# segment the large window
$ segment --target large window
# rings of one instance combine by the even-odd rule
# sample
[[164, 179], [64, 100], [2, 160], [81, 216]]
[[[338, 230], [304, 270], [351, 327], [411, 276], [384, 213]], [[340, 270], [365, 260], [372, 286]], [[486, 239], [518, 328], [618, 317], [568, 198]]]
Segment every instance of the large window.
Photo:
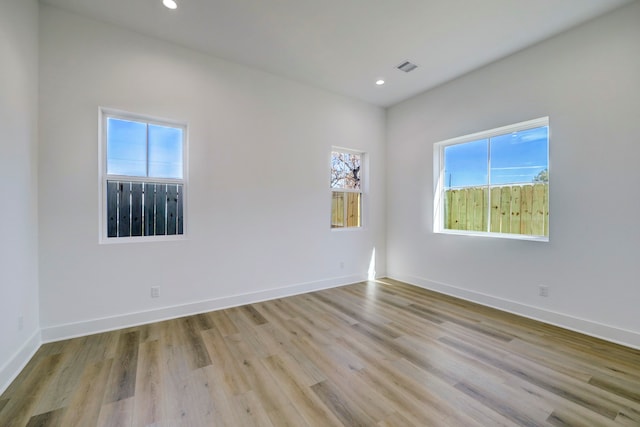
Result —
[[185, 125], [132, 114], [101, 109], [101, 194], [100, 199], [102, 224], [101, 229], [101, 241], [140, 239], [149, 236], [169, 236], [173, 238], [185, 234], [185, 177], [186, 129]]
[[549, 121], [546, 117], [440, 142], [434, 145], [435, 192], [434, 199], [434, 231], [443, 233], [484, 235], [546, 241], [549, 235]]
[[330, 178], [331, 198], [331, 228], [340, 228], [361, 227], [362, 217], [362, 190], [363, 186], [362, 179], [363, 174], [362, 165], [363, 154], [359, 152], [343, 149], [334, 148], [331, 153]]

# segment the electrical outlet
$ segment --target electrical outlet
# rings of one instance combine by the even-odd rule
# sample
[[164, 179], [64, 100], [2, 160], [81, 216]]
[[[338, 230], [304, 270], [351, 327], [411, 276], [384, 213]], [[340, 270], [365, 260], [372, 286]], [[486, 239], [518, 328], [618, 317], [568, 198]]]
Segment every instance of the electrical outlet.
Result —
[[18, 331], [22, 331], [24, 326], [24, 319], [22, 315], [21, 314], [18, 318]]
[[540, 285], [539, 288], [539, 296], [544, 297], [548, 297], [549, 295], [549, 287], [545, 285]]
[[160, 295], [160, 287], [158, 286], [155, 286], [151, 287], [151, 297], [154, 298], [158, 298]]

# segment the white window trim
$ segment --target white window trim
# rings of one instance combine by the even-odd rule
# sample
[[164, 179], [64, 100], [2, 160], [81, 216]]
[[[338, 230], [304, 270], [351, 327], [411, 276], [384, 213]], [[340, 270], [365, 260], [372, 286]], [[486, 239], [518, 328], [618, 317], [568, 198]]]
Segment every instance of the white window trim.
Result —
[[[444, 229], [444, 206], [440, 205], [444, 198], [445, 188], [444, 184], [445, 180], [444, 173], [444, 148], [448, 146], [469, 142], [482, 139], [487, 139], [498, 136], [511, 133], [544, 126], [549, 126], [549, 117], [547, 116], [501, 127], [453, 138], [438, 142], [434, 144], [433, 159], [434, 196], [433, 203], [434, 210], [433, 215], [433, 232], [437, 234], [444, 234], [487, 237], [530, 241], [549, 242], [549, 236], [537, 236], [517, 234], [502, 233]], [[551, 140], [551, 131], [549, 127], [549, 132], [548, 139]], [[548, 169], [550, 174], [550, 166], [551, 162], [549, 161]], [[549, 159], [549, 154], [547, 151], [547, 158]]]
[[[98, 184], [99, 234], [98, 238], [99, 244], [113, 244], [155, 242], [187, 240], [188, 220], [188, 172], [189, 168], [188, 155], [189, 128], [188, 123], [115, 109], [103, 107], [98, 107]], [[129, 175], [107, 175], [107, 139], [105, 121], [110, 117], [126, 120], [135, 120], [157, 125], [178, 127], [183, 130], [183, 179], [172, 179], [128, 176]], [[107, 180], [124, 180], [134, 182], [183, 183], [183, 234], [169, 235], [121, 237], [107, 237], [107, 219], [106, 204]]]
[[[332, 227], [331, 220], [331, 204], [329, 207], [329, 227], [332, 232], [347, 232], [361, 230], [365, 229], [366, 223], [365, 219], [367, 210], [365, 207], [365, 190], [367, 182], [366, 176], [368, 173], [368, 156], [365, 152], [361, 150], [336, 146], [332, 146], [329, 155], [329, 166], [331, 166], [332, 152], [340, 152], [360, 155], [361, 168], [365, 170], [360, 175], [360, 189], [345, 189], [329, 188], [329, 196], [332, 196], [334, 192], [360, 193], [360, 226], [344, 227]], [[331, 173], [329, 169], [329, 183], [331, 179]]]

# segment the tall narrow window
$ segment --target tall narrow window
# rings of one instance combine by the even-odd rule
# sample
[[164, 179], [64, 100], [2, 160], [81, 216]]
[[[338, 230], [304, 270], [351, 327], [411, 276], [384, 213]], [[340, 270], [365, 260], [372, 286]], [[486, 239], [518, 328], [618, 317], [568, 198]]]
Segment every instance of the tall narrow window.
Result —
[[533, 240], [548, 240], [549, 230], [549, 125], [547, 117], [444, 141], [434, 145], [434, 170], [436, 174], [434, 232], [462, 234], [484, 234]]
[[360, 227], [362, 222], [362, 190], [363, 186], [362, 179], [363, 174], [362, 165], [363, 154], [358, 152], [342, 149], [338, 149], [334, 148], [331, 153], [331, 169], [330, 186], [332, 195], [331, 210], [331, 228], [337, 228]]
[[101, 204], [102, 226], [101, 235], [104, 240], [119, 238], [141, 238], [145, 236], [179, 236], [185, 233], [185, 171], [186, 125], [161, 120], [151, 119], [142, 116], [126, 113], [101, 110], [101, 123], [102, 129], [101, 144], [102, 186]]

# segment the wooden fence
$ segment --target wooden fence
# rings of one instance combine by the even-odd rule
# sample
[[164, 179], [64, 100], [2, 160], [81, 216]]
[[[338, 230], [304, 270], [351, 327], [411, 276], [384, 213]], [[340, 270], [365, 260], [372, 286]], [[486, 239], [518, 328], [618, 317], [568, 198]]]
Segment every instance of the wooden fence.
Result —
[[183, 234], [183, 184], [170, 184], [131, 182], [107, 181], [107, 237], [170, 235]]
[[356, 192], [332, 192], [332, 203], [331, 224], [332, 228], [353, 227], [359, 227], [361, 224], [361, 194]]
[[446, 190], [445, 195], [444, 223], [445, 229], [475, 231], [482, 231], [539, 236], [548, 236], [548, 225], [549, 213], [548, 204], [549, 196], [548, 183], [531, 184], [495, 187], [476, 187]]

